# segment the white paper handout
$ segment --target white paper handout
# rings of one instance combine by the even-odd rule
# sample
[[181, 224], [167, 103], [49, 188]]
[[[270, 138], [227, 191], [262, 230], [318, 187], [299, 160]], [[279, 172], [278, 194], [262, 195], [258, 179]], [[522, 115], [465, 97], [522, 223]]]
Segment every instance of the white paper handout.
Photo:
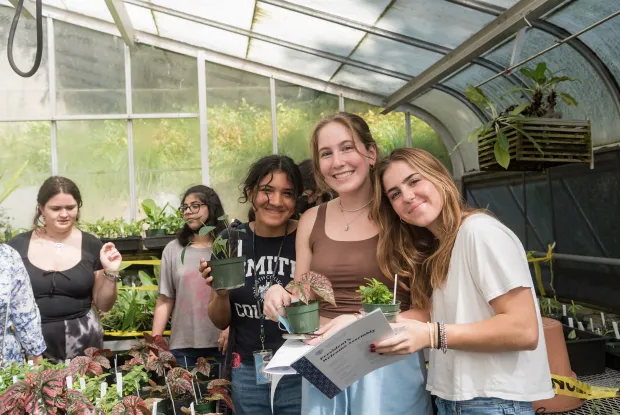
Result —
[[293, 374], [298, 373], [303, 376], [330, 399], [337, 395], [360, 378], [373, 371], [406, 358], [408, 355], [400, 355], [388, 356], [370, 352], [370, 344], [394, 335], [394, 332], [381, 311], [377, 309], [371, 313], [343, 328], [317, 346], [308, 346], [300, 340], [287, 340], [276, 353], [264, 372], [275, 374]]

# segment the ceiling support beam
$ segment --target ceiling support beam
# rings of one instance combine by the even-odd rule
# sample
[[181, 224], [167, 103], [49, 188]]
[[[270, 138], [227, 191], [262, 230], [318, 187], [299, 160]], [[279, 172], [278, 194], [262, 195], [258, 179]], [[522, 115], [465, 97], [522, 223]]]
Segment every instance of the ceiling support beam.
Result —
[[[22, 16], [28, 18], [32, 18], [34, 19], [36, 15], [36, 4], [30, 0], [24, 0], [22, 11]], [[9, 0], [9, 1], [13, 6], [13, 7], [17, 8], [17, 7], [19, 0]]]
[[131, 48], [135, 48], [135, 30], [132, 23], [123, 0], [104, 0], [120, 33], [122, 38], [127, 46]]
[[484, 53], [491, 48], [512, 35], [527, 24], [524, 17], [533, 20], [543, 15], [566, 0], [522, 0], [514, 6], [503, 13], [485, 27], [465, 41], [451, 52], [390, 96], [387, 101], [383, 113], [386, 114], [402, 104], [410, 101], [426, 91], [435, 84], [440, 82], [445, 78]]

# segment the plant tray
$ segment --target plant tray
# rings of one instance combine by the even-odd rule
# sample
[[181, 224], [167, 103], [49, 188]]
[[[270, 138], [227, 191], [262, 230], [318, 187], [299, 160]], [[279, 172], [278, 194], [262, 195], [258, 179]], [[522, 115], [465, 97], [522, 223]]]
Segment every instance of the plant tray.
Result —
[[144, 247], [150, 250], [163, 250], [167, 244], [176, 238], [176, 235], [167, 235], [164, 236], [145, 237], [143, 241]]
[[606, 363], [606, 343], [610, 338], [589, 332], [574, 329], [578, 339], [568, 340], [567, 336], [573, 328], [563, 325], [563, 329], [570, 362], [572, 370], [579, 376], [600, 374], [605, 371]]
[[108, 242], [112, 242], [115, 246], [118, 251], [122, 253], [126, 253], [131, 252], [131, 253], [139, 251], [141, 248], [141, 244], [142, 238], [138, 237], [128, 237], [126, 238], [116, 238], [118, 239], [101, 238], [101, 240], [104, 244]]
[[[507, 170], [518, 171], [536, 171], [564, 164], [575, 163], [591, 163], [592, 157], [591, 124], [588, 120], [582, 121], [542, 118], [521, 119], [513, 125], [499, 129], [504, 133], [510, 144], [510, 163]], [[478, 157], [480, 170], [505, 170], [495, 159], [494, 149], [497, 133], [493, 132], [478, 138]], [[522, 133], [522, 131], [531, 136], [542, 150], [542, 153], [531, 140]]]

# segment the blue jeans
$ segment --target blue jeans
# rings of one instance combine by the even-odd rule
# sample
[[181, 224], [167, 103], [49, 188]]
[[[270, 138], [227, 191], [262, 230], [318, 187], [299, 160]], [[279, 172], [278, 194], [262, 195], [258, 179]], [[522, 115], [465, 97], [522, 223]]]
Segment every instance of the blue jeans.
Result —
[[[235, 409], [235, 415], [272, 415], [270, 396], [271, 384], [256, 384], [256, 375], [254, 363], [249, 362], [243, 362], [237, 367], [232, 369], [232, 398]], [[301, 415], [301, 376], [297, 375], [285, 375], [278, 383], [274, 399], [273, 415]]]
[[224, 361], [224, 357], [217, 347], [212, 348], [190, 348], [172, 349], [171, 351], [176, 359], [178, 366], [185, 367], [186, 365], [185, 360], [187, 360], [187, 366], [191, 367], [195, 366], [199, 357], [212, 357], [216, 358], [221, 365]]
[[449, 401], [437, 397], [436, 402], [438, 410], [438, 415], [510, 415], [517, 414], [534, 415], [535, 413], [532, 406], [532, 402], [527, 402], [513, 401], [496, 398], [475, 398], [471, 400], [461, 401]]
[[425, 389], [426, 381], [426, 371], [422, 351], [409, 356], [405, 359], [374, 371], [361, 378], [331, 400], [304, 378], [302, 385], [302, 406], [304, 415], [374, 415], [378, 414], [411, 415], [432, 415], [432, 407], [430, 395]]

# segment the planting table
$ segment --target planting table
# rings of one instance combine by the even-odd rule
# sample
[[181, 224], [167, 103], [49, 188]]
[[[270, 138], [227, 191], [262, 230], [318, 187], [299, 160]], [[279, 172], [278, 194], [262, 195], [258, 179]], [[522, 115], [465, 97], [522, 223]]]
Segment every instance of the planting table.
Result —
[[[564, 414], [575, 415], [588, 415], [592, 414], [593, 405], [595, 402], [598, 408], [598, 413], [602, 415], [606, 415], [610, 414], [614, 411], [620, 412], [620, 398], [609, 398], [607, 399], [600, 399], [592, 401], [586, 401], [583, 406], [575, 410], [567, 412]], [[597, 386], [620, 388], [620, 372], [609, 368], [602, 374], [589, 376], [582, 376], [578, 377], [579, 380], [585, 383]]]

